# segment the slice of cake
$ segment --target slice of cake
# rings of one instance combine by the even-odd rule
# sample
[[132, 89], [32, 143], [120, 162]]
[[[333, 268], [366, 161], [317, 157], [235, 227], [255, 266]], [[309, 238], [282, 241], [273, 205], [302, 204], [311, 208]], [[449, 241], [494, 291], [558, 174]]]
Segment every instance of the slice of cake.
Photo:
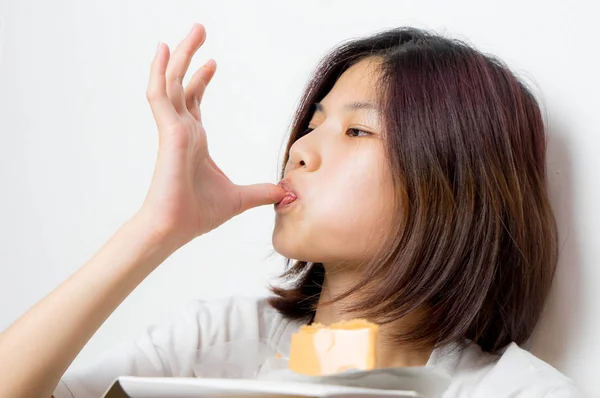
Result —
[[376, 365], [376, 346], [379, 326], [366, 320], [360, 319], [335, 323], [328, 327], [317, 323], [302, 326], [298, 332], [292, 335], [289, 363], [289, 369], [298, 373], [315, 376], [327, 375], [344, 371], [350, 369], [367, 370], [374, 369]]

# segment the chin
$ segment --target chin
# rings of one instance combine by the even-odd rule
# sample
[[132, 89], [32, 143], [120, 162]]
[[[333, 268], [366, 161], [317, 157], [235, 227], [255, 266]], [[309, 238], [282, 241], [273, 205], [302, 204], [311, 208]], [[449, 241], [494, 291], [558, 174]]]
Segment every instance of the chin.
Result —
[[272, 237], [272, 243], [274, 248], [277, 253], [286, 258], [299, 259], [303, 258], [303, 254], [302, 245], [293, 239], [287, 238], [278, 233], [275, 230]]
[[308, 245], [306, 241], [302, 239], [300, 235], [296, 234], [292, 234], [291, 236], [287, 236], [281, 230], [276, 229], [273, 231], [272, 242], [275, 251], [284, 257], [301, 261], [312, 262], [320, 262], [321, 256], [308, 249], [312, 245]]

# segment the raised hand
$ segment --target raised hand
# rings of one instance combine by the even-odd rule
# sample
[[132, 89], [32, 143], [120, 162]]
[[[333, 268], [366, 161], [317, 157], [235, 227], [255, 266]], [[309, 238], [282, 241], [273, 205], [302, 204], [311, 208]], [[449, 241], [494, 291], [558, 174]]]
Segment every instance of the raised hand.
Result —
[[182, 83], [193, 56], [205, 41], [206, 36], [205, 27], [195, 23], [188, 36], [179, 44], [170, 56], [168, 45], [160, 43], [151, 67], [147, 96], [159, 133], [159, 147], [158, 156], [150, 188], [140, 212], [151, 219], [158, 232], [176, 237], [182, 245], [196, 237], [212, 230], [233, 217], [253, 207], [277, 203], [285, 196], [285, 191], [277, 185], [267, 183], [242, 186], [234, 184], [215, 163], [209, 154], [206, 135], [201, 119], [200, 104], [206, 88], [216, 70], [216, 64], [212, 59], [194, 73], [185, 90]]

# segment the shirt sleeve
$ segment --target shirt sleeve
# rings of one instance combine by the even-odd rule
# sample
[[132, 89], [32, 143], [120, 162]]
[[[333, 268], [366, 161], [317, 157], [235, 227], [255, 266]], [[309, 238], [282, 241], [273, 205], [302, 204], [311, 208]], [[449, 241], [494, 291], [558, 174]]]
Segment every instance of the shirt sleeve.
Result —
[[[247, 308], [236, 306], [232, 300], [217, 300], [208, 302], [195, 300], [188, 303], [178, 316], [168, 321], [150, 327], [135, 341], [117, 346], [83, 369], [66, 373], [53, 393], [55, 398], [100, 398], [119, 376], [168, 377], [191, 377], [198, 353], [201, 348], [217, 343], [223, 343], [243, 331], [246, 335], [253, 330], [258, 330], [256, 306], [246, 305]], [[239, 327], [241, 323], [246, 323], [244, 327]]]

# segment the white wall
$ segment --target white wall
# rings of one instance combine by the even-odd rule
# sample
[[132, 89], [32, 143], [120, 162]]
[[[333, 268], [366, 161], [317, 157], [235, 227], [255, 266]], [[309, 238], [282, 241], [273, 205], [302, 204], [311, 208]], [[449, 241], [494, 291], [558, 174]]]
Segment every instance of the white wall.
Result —
[[[196, 20], [206, 25], [209, 39], [191, 66], [197, 68], [210, 57], [217, 59], [218, 71], [205, 97], [203, 112], [212, 153], [225, 172], [237, 183], [276, 182], [277, 164], [291, 114], [311, 68], [328, 49], [343, 40], [389, 27], [410, 24], [465, 38], [483, 50], [500, 56], [531, 82], [547, 106], [552, 126], [550, 161], [552, 196], [561, 230], [562, 258], [549, 314], [536, 337], [533, 351], [575, 379], [590, 395], [600, 390], [599, 368], [600, 346], [596, 337], [600, 332], [597, 286], [600, 281], [600, 245], [598, 240], [600, 191], [597, 174], [600, 169], [600, 116], [597, 6], [593, 2], [521, 1], [484, 2], [480, 1], [262, 1], [161, 1], [109, 0], [90, 2], [70, 0], [5, 0], [0, 6], [0, 249], [0, 331], [84, 263], [141, 204], [151, 176], [158, 140], [145, 96], [149, 65], [159, 39], [174, 46]], [[72, 366], [77, 368], [114, 343], [137, 336], [145, 325], [167, 316], [192, 296], [214, 297], [234, 294], [265, 294], [265, 281], [283, 267], [282, 258], [272, 252], [270, 237], [274, 214], [269, 206], [246, 213], [175, 253], [127, 299], [92, 339]]]

